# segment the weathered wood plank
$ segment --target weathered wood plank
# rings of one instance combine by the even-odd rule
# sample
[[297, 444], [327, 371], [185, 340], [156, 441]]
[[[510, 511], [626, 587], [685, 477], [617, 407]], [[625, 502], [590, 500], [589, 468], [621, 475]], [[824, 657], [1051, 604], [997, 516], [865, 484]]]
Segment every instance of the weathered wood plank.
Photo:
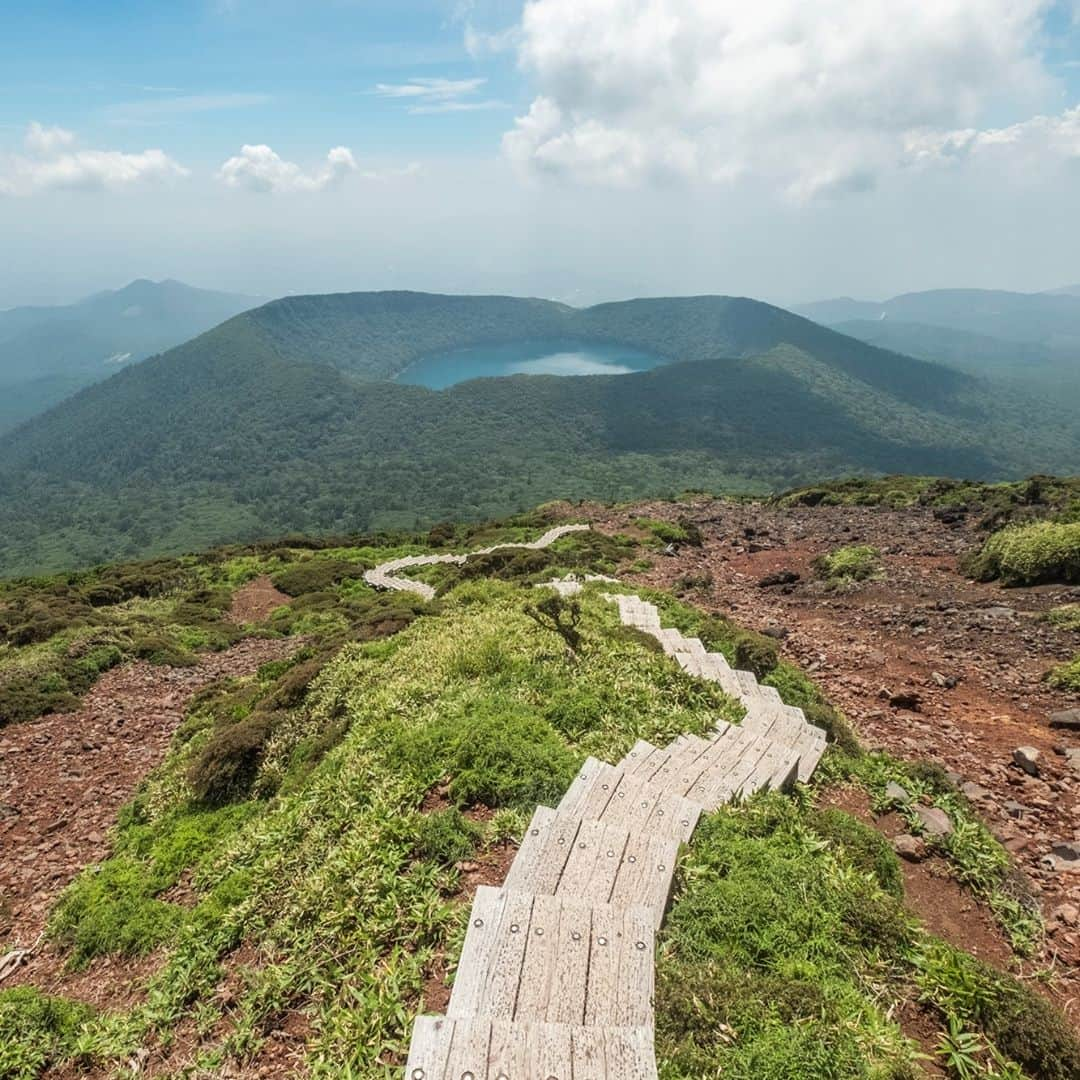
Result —
[[653, 1034], [651, 1029], [612, 1029], [605, 1032], [605, 1052], [608, 1077], [623, 1080], [657, 1080]]
[[483, 1003], [487, 973], [491, 966], [505, 904], [505, 895], [496, 888], [483, 886], [477, 890], [469, 918], [469, 924], [448, 1008], [448, 1015], [453, 1018], [477, 1016]]
[[600, 905], [592, 908], [592, 930], [589, 953], [588, 984], [585, 1005], [584, 1023], [588, 1026], [610, 1026], [616, 1023], [618, 1014], [620, 954], [622, 950], [622, 912], [610, 905]]
[[490, 955], [489, 967], [486, 972], [483, 996], [480, 1007], [484, 1016], [493, 1019], [513, 1019], [529, 931], [532, 906], [535, 898], [531, 893], [510, 892], [505, 894], [505, 901], [494, 948]]
[[618, 981], [618, 1001], [615, 1022], [618, 1026], [641, 1026], [653, 1024], [654, 972], [654, 930], [652, 914], [647, 908], [636, 906], [623, 909]]
[[509, 890], [530, 891], [552, 891], [534, 888], [534, 883], [539, 875], [540, 867], [550, 858], [547, 849], [552, 825], [557, 816], [556, 811], [548, 807], [538, 806], [535, 811], [506, 877], [504, 888]]
[[445, 1070], [445, 1075], [448, 1079], [470, 1076], [476, 1078], [485, 1077], [488, 1069], [489, 1049], [491, 1038], [491, 1021], [484, 1019], [473, 1019], [455, 1022], [450, 1051]]
[[572, 1072], [572, 1080], [609, 1080], [610, 1076], [606, 1066], [604, 1029], [577, 1027], [571, 1030]]
[[562, 904], [555, 896], [535, 896], [513, 1019], [520, 1021], [544, 1021], [548, 1019], [548, 1010], [555, 988], [554, 984], [557, 965], [557, 953], [560, 946], [559, 931]]
[[448, 1018], [437, 1016], [418, 1016], [414, 1023], [409, 1053], [405, 1071], [405, 1080], [443, 1080], [450, 1051], [455, 1022]]
[[561, 902], [558, 932], [558, 948], [555, 955], [555, 965], [552, 977], [552, 990], [547, 1017], [548, 1021], [572, 1024], [584, 1024], [588, 980], [589, 952], [592, 930], [591, 908]]

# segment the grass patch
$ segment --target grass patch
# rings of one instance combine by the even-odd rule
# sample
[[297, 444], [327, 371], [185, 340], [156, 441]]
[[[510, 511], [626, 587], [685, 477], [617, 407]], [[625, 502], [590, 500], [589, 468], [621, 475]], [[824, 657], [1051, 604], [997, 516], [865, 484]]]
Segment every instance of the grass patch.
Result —
[[815, 576], [831, 588], [847, 588], [867, 581], [880, 579], [883, 575], [880, 550], [870, 545], [856, 545], [836, 549], [815, 559], [813, 565]]
[[71, 1055], [80, 1031], [94, 1013], [88, 1006], [60, 998], [47, 996], [30, 987], [0, 990], [0, 1076], [6, 1080], [33, 1080], [50, 1067]]
[[1080, 604], [1068, 604], [1050, 610], [1045, 616], [1046, 621], [1055, 626], [1068, 630], [1080, 631]]
[[1057, 666], [1050, 671], [1047, 677], [1048, 683], [1055, 688], [1074, 693], [1080, 693], [1080, 654], [1071, 661]]

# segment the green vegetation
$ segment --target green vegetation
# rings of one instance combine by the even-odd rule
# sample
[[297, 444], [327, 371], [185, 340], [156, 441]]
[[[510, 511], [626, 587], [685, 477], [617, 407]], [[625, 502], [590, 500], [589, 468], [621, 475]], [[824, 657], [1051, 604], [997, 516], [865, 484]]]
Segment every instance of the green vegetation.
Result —
[[1080, 604], [1068, 604], [1050, 610], [1046, 615], [1046, 620], [1052, 624], [1067, 630], [1075, 630], [1080, 631]]
[[993, 530], [1008, 524], [1052, 517], [1059, 520], [1080, 520], [1080, 478], [1060, 478], [1037, 475], [1023, 481], [993, 484], [931, 477], [901, 475], [876, 478], [852, 478], [794, 490], [778, 497], [779, 504], [790, 506], [884, 506], [898, 508], [921, 507], [942, 515], [956, 514], [973, 517], [982, 529]]
[[0, 1076], [6, 1080], [33, 1080], [54, 1064], [70, 1056], [74, 1048], [79, 1032], [92, 1016], [90, 1007], [59, 998], [46, 996], [31, 987], [0, 990]]
[[[997, 477], [1043, 468], [1080, 468], [1079, 442], [1072, 425], [1028, 425], [1006, 398], [964, 375], [870, 347], [766, 305], [723, 297], [607, 304], [582, 313], [544, 302], [363, 293], [353, 296], [288, 298], [235, 318], [200, 338], [121, 372], [0, 441], [0, 574], [37, 573], [119, 559], [189, 550], [296, 530], [311, 534], [427, 528], [441, 521], [500, 517], [549, 498], [621, 500], [697, 489], [760, 494], [827, 476], [897, 470]], [[476, 380], [439, 392], [385, 381], [418, 353], [489, 340], [552, 336], [550, 320], [575, 323], [553, 334], [639, 346], [679, 362], [638, 374], [574, 378], [536, 377]]]
[[1054, 688], [1076, 693], [1080, 693], [1080, 654], [1071, 661], [1057, 666], [1048, 675], [1047, 680]]
[[[0, 991], [0, 1076], [31, 1080], [51, 1065], [118, 1076], [140, 1046], [177, 1051], [169, 1067], [178, 1075], [220, 1075], [241, 1064], [256, 1068], [268, 1035], [299, 1015], [308, 1031], [306, 1070], [314, 1078], [383, 1076], [401, 1063], [424, 984], [460, 950], [467, 908], [459, 863], [487, 859], [523, 830], [536, 801], [555, 802], [587, 754], [615, 761], [640, 737], [658, 744], [742, 714], [717, 686], [685, 675], [648, 637], [620, 625], [607, 582], [552, 606], [532, 581], [571, 569], [596, 572], [633, 557], [632, 544], [582, 533], [545, 551], [546, 565], [514, 556], [493, 567], [502, 579], [481, 580], [460, 566], [432, 605], [374, 593], [349, 568], [420, 548], [416, 544], [307, 547], [297, 540], [221, 553], [184, 564], [204, 588], [222, 588], [264, 572], [293, 583], [298, 595], [270, 621], [307, 639], [297, 656], [207, 688], [193, 700], [165, 758], [119, 817], [110, 858], [77, 878], [52, 914], [47, 932], [75, 967], [102, 955], [160, 952], [161, 961], [135, 1005], [97, 1011], [25, 990]], [[680, 864], [677, 895], [658, 953], [658, 1048], [664, 1080], [709, 1076], [908, 1080], [919, 1058], [892, 1017], [898, 1004], [920, 998], [941, 1022], [943, 1055], [966, 1053], [985, 1075], [989, 1061], [1017, 1062], [1031, 1078], [1071, 1079], [1080, 1051], [1058, 1015], [1019, 983], [926, 936], [904, 911], [897, 859], [882, 836], [841, 811], [816, 809], [807, 788], [790, 797], [768, 793], [705, 818]], [[939, 773], [862, 754], [844, 721], [802, 672], [778, 659], [774, 642], [656, 592], [666, 622], [702, 636], [710, 647], [757, 662], [766, 682], [828, 729], [834, 744], [821, 771], [821, 786], [858, 781], [876, 794], [898, 777], [913, 795], [949, 809], [958, 829], [945, 850], [959, 875], [992, 901], [1005, 896], [1006, 860]], [[490, 543], [536, 522], [477, 530]], [[570, 650], [564, 632], [568, 619], [578, 637]]]
[[1044, 522], [1011, 526], [992, 534], [980, 551], [965, 562], [964, 569], [972, 576], [982, 581], [999, 580], [1006, 586], [1032, 585], [1048, 582], [1080, 583], [1080, 522]]
[[862, 582], [878, 579], [883, 575], [880, 551], [875, 547], [863, 545], [838, 548], [814, 560], [814, 570], [817, 578], [832, 588], [846, 588]]

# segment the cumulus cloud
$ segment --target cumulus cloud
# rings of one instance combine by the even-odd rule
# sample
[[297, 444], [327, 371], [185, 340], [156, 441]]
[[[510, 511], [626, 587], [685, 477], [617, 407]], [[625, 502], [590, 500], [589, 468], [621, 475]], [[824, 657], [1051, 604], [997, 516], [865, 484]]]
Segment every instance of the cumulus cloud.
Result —
[[324, 163], [308, 172], [297, 164], [283, 159], [268, 145], [244, 145], [239, 154], [228, 159], [218, 171], [218, 178], [229, 187], [258, 192], [282, 193], [319, 192], [335, 186], [351, 175], [370, 181], [384, 181], [416, 175], [422, 170], [416, 162], [399, 168], [381, 169], [361, 169], [350, 149], [340, 146], [330, 150]]
[[477, 99], [473, 97], [487, 82], [486, 78], [451, 79], [426, 77], [412, 79], [400, 84], [376, 84], [373, 93], [385, 98], [409, 101], [408, 111], [415, 115], [457, 112], [480, 111], [505, 107], [502, 102], [491, 99]]
[[228, 159], [219, 169], [218, 178], [228, 186], [261, 192], [285, 193], [322, 191], [341, 182], [346, 176], [358, 170], [357, 163], [350, 149], [341, 146], [330, 149], [324, 164], [314, 170], [306, 172], [297, 164], [284, 160], [269, 145], [243, 145], [239, 154]]
[[30, 195], [40, 191], [61, 189], [78, 190], [122, 189], [142, 183], [154, 183], [186, 176], [190, 173], [160, 149], [150, 149], [137, 153], [79, 148], [74, 133], [59, 127], [48, 127], [34, 121], [28, 127], [24, 137], [22, 152], [0, 160], [0, 193], [11, 195]]
[[[871, 188], [883, 172], [907, 165], [913, 153], [932, 154], [933, 133], [978, 132], [990, 110], [1031, 108], [1055, 88], [1039, 54], [1043, 22], [1054, 0], [796, 0], [586, 0], [528, 0], [518, 30], [518, 62], [538, 91], [531, 107], [504, 137], [504, 153], [523, 169], [623, 185], [674, 177], [720, 182], [743, 176], [761, 177], [799, 199]], [[1042, 133], [1048, 142], [1068, 143], [1067, 133]]]

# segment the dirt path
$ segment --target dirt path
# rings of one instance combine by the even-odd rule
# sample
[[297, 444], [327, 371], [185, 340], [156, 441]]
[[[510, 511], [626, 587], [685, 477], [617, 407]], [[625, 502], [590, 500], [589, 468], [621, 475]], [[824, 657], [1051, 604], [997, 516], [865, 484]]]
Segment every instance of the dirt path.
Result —
[[[1080, 781], [1059, 751], [1080, 745], [1080, 734], [1049, 729], [1047, 714], [1078, 705], [1077, 697], [1050, 690], [1042, 680], [1047, 669], [1080, 651], [1080, 634], [1055, 628], [1038, 618], [1050, 607], [1080, 600], [1080, 588], [1054, 587], [1013, 590], [966, 581], [957, 570], [958, 556], [982, 541], [972, 522], [937, 520], [928, 509], [897, 511], [843, 507], [779, 508], [738, 505], [703, 499], [690, 505], [661, 503], [619, 511], [594, 510], [592, 516], [604, 528], [632, 531], [634, 517], [689, 518], [702, 529], [702, 548], [683, 547], [676, 557], [656, 556], [653, 568], [629, 579], [678, 590], [679, 579], [691, 577], [689, 599], [781, 639], [783, 654], [808, 670], [852, 720], [867, 745], [883, 747], [907, 759], [932, 759], [976, 786], [968, 789], [975, 805], [1030, 878], [1040, 896], [1050, 931], [1049, 959], [1074, 976], [1080, 972], [1080, 875], [1053, 868], [1048, 858], [1053, 842], [1080, 839]], [[884, 553], [886, 579], [846, 593], [824, 593], [812, 580], [812, 560], [822, 552], [857, 543], [876, 544]], [[1013, 749], [1028, 744], [1041, 750], [1040, 777], [1027, 776], [1011, 762]], [[799, 582], [760, 588], [761, 579], [784, 569], [800, 575]]]
[[287, 655], [298, 646], [295, 640], [248, 639], [221, 653], [204, 655], [194, 667], [174, 668], [135, 663], [106, 673], [86, 696], [81, 709], [0, 730], [0, 941], [26, 946], [34, 942], [56, 897], [84, 866], [105, 858], [109, 853], [108, 833], [121, 806], [129, 800], [146, 774], [159, 763], [192, 695], [218, 678], [251, 674], [264, 662]]
[[247, 583], [234, 593], [229, 613], [229, 620], [238, 624], [263, 622], [276, 609], [291, 602], [291, 598], [276, 588], [269, 576], [263, 575]]

